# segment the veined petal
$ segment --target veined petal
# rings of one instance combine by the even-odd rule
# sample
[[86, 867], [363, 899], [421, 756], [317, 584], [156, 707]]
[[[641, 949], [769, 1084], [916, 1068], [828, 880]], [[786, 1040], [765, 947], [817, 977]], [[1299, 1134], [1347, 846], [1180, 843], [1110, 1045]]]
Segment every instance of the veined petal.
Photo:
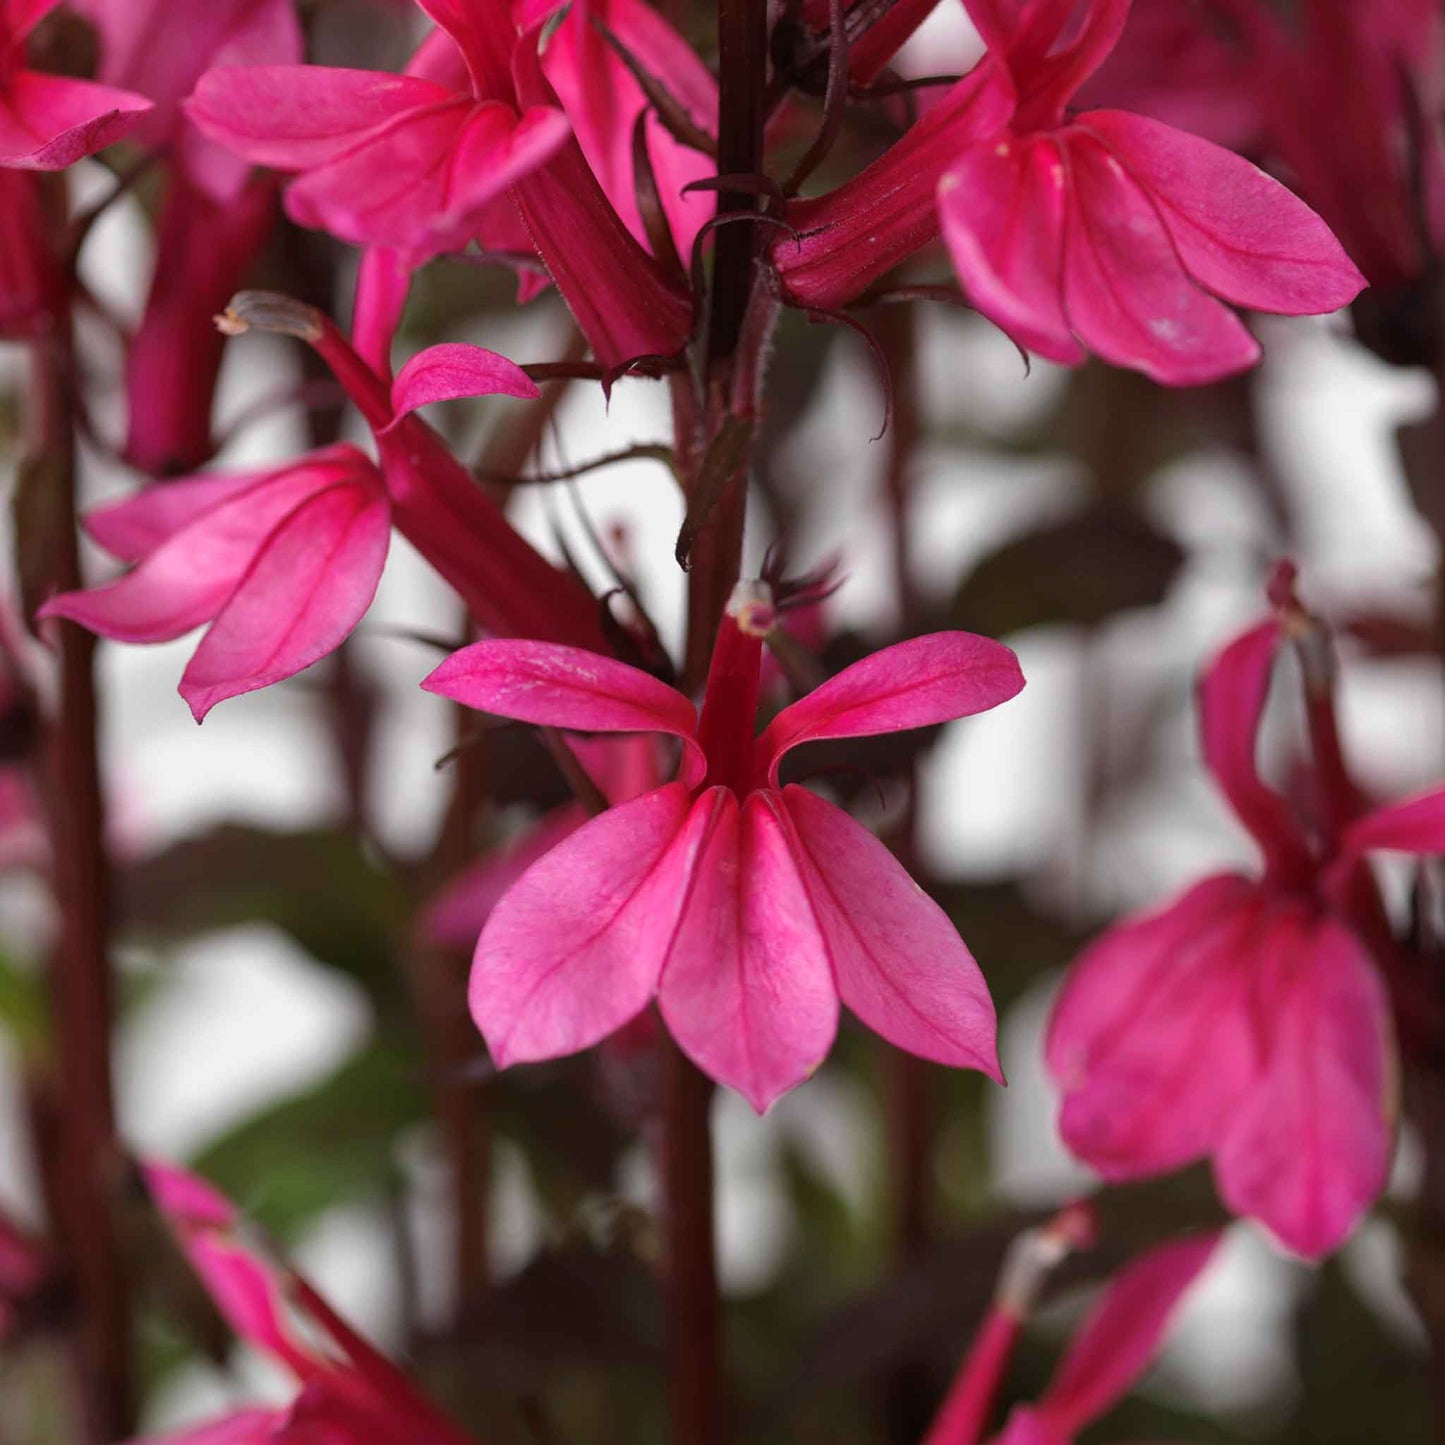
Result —
[[179, 688], [199, 723], [218, 701], [289, 678], [331, 652], [350, 634], [372, 602], [385, 562], [391, 530], [390, 504], [383, 490], [344, 484], [323, 491], [301, 505], [269, 535], [188, 664]]
[[150, 101], [138, 95], [91, 82], [20, 69], [10, 76], [0, 91], [0, 165], [19, 169], [60, 170], [120, 139], [151, 107]]
[[995, 1010], [982, 974], [949, 919], [913, 880], [884, 845], [850, 816], [800, 786], [790, 785], [781, 794], [783, 810], [791, 825], [793, 854], [827, 947], [840, 1000], [867, 1026], [897, 1046], [922, 1057], [958, 1067], [976, 1068], [1002, 1083], [997, 1057]]
[[1445, 789], [1438, 789], [1429, 793], [1373, 811], [1353, 824], [1346, 830], [1341, 843], [1341, 852], [1356, 856], [1374, 850], [1397, 851], [1420, 855], [1445, 854]]
[[1228, 301], [1257, 310], [1292, 315], [1330, 312], [1349, 303], [1364, 287], [1366, 281], [1322, 219], [1295, 194], [1242, 157], [1211, 142], [1146, 117], [1118, 111], [1093, 111], [1079, 118], [1078, 124], [1102, 141], [1136, 181], [1150, 192], [1187, 273], [1210, 291]]
[[1262, 896], [1256, 884], [1240, 877], [1225, 876], [1204, 880], [1167, 909], [1110, 929], [1073, 964], [1052, 1012], [1046, 1039], [1046, 1064], [1064, 1094], [1059, 1129], [1068, 1148], [1111, 1181], [1164, 1172], [1209, 1153], [1223, 1136], [1243, 1095], [1257, 1079], [1265, 1063], [1250, 998], [1251, 976], [1266, 953]]
[[613, 732], [663, 732], [683, 739], [691, 754], [697, 782], [705, 769], [695, 738], [697, 715], [692, 703], [676, 689], [625, 663], [577, 648], [520, 639], [491, 639], [473, 644], [452, 655], [422, 682], [423, 688], [479, 710], [533, 724], [582, 731]]
[[416, 110], [432, 108], [458, 99], [456, 93], [421, 78], [381, 72], [307, 65], [229, 66], [205, 73], [184, 105], [188, 118], [207, 135], [252, 162], [285, 170], [302, 170], [336, 161], [378, 130]]
[[1079, 1331], [1037, 1409], [1069, 1439], [1111, 1409], [1145, 1373], [1162, 1346], [1167, 1330], [1184, 1296], [1211, 1261], [1222, 1236], [1218, 1230], [1188, 1236], [1147, 1252], [1124, 1268], [1110, 1284], [1104, 1296]]
[[478, 3], [474, 0], [417, 0], [420, 6], [454, 41], [465, 59], [475, 93], [480, 98], [507, 100], [511, 98], [511, 57], [517, 43], [517, 28], [513, 20], [513, 7], [508, 3]]
[[477, 945], [469, 989], [470, 1010], [498, 1066], [571, 1054], [597, 1042], [639, 1013], [652, 998], [691, 880], [707, 823], [707, 809], [693, 809], [686, 787], [676, 782], [597, 816], [536, 863], [494, 908]]
[[205, 475], [147, 485], [130, 497], [87, 512], [83, 520], [84, 528], [94, 541], [121, 561], [138, 563], [174, 535], [226, 501], [275, 476], [274, 471]]
[[1304, 841], [1286, 800], [1260, 780], [1256, 763], [1258, 731], [1268, 695], [1280, 634], [1278, 622], [1271, 620], [1252, 629], [1227, 646], [1204, 673], [1198, 694], [1204, 760], [1235, 812], [1273, 866], [1293, 867], [1306, 853]]
[[708, 822], [685, 905], [665, 963], [659, 987], [659, 1007], [675, 1040], [706, 1074], [741, 1093], [760, 1114], [781, 1095], [808, 1077], [824, 1060], [837, 1028], [838, 998], [824, 940], [793, 854], [778, 794], [751, 792], [740, 812], [734, 793], [720, 786], [704, 792], [694, 808], [707, 811]]
[[425, 349], [411, 357], [398, 374], [391, 390], [392, 405], [398, 419], [423, 406], [440, 401], [497, 394], [534, 400], [540, 394], [538, 387], [518, 365], [497, 353], [479, 346], [460, 343], [442, 343]]
[[1065, 238], [1065, 302], [1072, 330], [1089, 349], [1113, 363], [1139, 370], [1164, 385], [1198, 385], [1247, 369], [1257, 361], [1261, 349], [1237, 316], [1188, 277], [1151, 199], [1097, 140], [1075, 127], [1063, 134], [1074, 199]]
[[1376, 967], [1361, 942], [1342, 924], [1327, 917], [1298, 931], [1291, 956], [1278, 964], [1292, 974], [1273, 1007], [1271, 1051], [1267, 1073], [1239, 1107], [1214, 1161], [1221, 1196], [1229, 1209], [1260, 1221], [1285, 1247], [1307, 1258], [1320, 1258], [1341, 1246], [1385, 1187], [1393, 1149], [1396, 1111], [1394, 1046], [1388, 998]]
[[770, 782], [776, 785], [778, 764], [789, 748], [818, 739], [870, 736], [932, 725], [985, 711], [1015, 696], [1025, 684], [1015, 655], [1009, 648], [988, 638], [960, 631], [931, 634], [880, 650], [850, 666], [777, 715], [754, 745], [759, 768], [767, 768]]
[[1070, 331], [1063, 303], [1063, 260], [1067, 176], [1057, 148], [1051, 140], [1025, 141], [1006, 138], [969, 147], [939, 183], [938, 203], [944, 238], [970, 302], [1019, 344], [1053, 361], [1069, 365], [1081, 363], [1086, 356]]

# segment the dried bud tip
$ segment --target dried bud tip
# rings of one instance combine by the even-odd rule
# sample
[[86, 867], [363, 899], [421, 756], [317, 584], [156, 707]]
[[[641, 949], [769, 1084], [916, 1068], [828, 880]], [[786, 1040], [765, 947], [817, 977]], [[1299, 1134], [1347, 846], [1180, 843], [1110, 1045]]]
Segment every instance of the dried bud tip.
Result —
[[325, 333], [325, 323], [322, 314], [314, 308], [282, 294], [265, 291], [253, 290], [238, 293], [215, 321], [217, 328], [228, 336], [240, 335], [250, 330], [286, 335], [311, 343], [319, 341]]
[[743, 579], [736, 584], [726, 606], [726, 612], [736, 623], [740, 631], [746, 635], [765, 639], [777, 626], [777, 612], [772, 589], [767, 583], [759, 579]]

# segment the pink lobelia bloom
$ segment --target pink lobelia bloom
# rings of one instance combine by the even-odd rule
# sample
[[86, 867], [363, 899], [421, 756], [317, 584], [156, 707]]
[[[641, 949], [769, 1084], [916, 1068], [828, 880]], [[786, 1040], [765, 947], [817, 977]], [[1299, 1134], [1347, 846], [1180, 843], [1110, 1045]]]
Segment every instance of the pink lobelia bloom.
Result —
[[501, 716], [570, 730], [662, 733], [682, 740], [680, 777], [590, 821], [530, 868], [494, 909], [477, 944], [470, 990], [471, 1009], [498, 1066], [568, 1054], [592, 1045], [637, 1015], [655, 995], [671, 1034], [704, 1072], [741, 1092], [760, 1111], [818, 1067], [833, 1041], [840, 1000], [876, 1032], [917, 1055], [999, 1076], [994, 1011], [982, 975], [949, 921], [876, 838], [846, 814], [799, 785], [780, 786], [777, 769], [789, 749], [811, 740], [872, 735], [935, 724], [995, 707], [1023, 687], [1016, 658], [1000, 644], [965, 633], [941, 633], [891, 647], [851, 667], [778, 715], [758, 738], [753, 735], [762, 638], [774, 623], [771, 593], [763, 583], [742, 583], [734, 592], [716, 644], [700, 718], [684, 695], [626, 664], [569, 649], [519, 641], [483, 641], [452, 656], [422, 684], [429, 690]]
[[151, 102], [141, 95], [91, 82], [39, 72], [25, 68], [25, 41], [34, 28], [61, 0], [0, 0], [0, 167], [48, 171], [62, 169], [114, 142], [133, 128], [151, 108]]
[[[1145, 1253], [1122, 1270], [1080, 1328], [1045, 1393], [1034, 1405], [1015, 1407], [993, 1445], [1067, 1445], [1126, 1396], [1155, 1359], [1183, 1299], [1213, 1258], [1222, 1235], [1213, 1231], [1176, 1240]], [[984, 1422], [979, 1411], [955, 1408], [969, 1397], [988, 1398], [993, 1389], [978, 1389], [981, 1376], [987, 1386], [995, 1386], [1018, 1334], [1018, 1320], [1005, 1291], [996, 1303], [947, 1402], [924, 1441], [924, 1445], [978, 1445]], [[992, 1346], [991, 1326], [1001, 1319], [1009, 1326], [1007, 1351]]]
[[[1241, 371], [1259, 359], [1259, 345], [1225, 303], [1293, 315], [1333, 311], [1357, 295], [1364, 281], [1323, 222], [1288, 190], [1230, 151], [1154, 120], [1121, 111], [1067, 112], [1073, 95], [1110, 54], [1122, 31], [1131, 0], [968, 0], [968, 9], [990, 50], [978, 68], [871, 168], [830, 195], [799, 205], [791, 217], [803, 240], [775, 242], [774, 256], [790, 297], [804, 306], [839, 306], [932, 234], [922, 208], [925, 191], [936, 187], [937, 220], [969, 301], [1023, 346], [1062, 364], [1079, 364], [1089, 352], [1172, 385], [1202, 384]], [[912, 230], [892, 235], [864, 215], [886, 198], [900, 216], [916, 213]]]
[[1204, 677], [1201, 704], [1205, 762], [1265, 859], [1261, 877], [1211, 876], [1166, 907], [1107, 931], [1074, 965], [1055, 1006], [1047, 1036], [1047, 1065], [1064, 1093], [1060, 1129], [1069, 1148], [1111, 1180], [1148, 1176], [1210, 1156], [1223, 1200], [1234, 1212], [1257, 1219], [1287, 1248], [1305, 1257], [1321, 1257], [1341, 1244], [1385, 1185], [1392, 1151], [1396, 1098], [1390, 1003], [1377, 964], [1392, 947], [1363, 857], [1368, 851], [1445, 852], [1445, 789], [1365, 815], [1339, 761], [1329, 694], [1312, 687], [1309, 701], [1317, 758], [1312, 777], [1316, 802], [1309, 817], [1299, 815], [1256, 774], [1256, 737], [1278, 646], [1310, 622], [1291, 601], [1282, 616], [1256, 627], [1227, 647]]
[[[424, 0], [422, 6], [442, 28], [403, 75], [308, 65], [232, 66], [203, 75], [185, 111], [203, 133], [249, 161], [301, 174], [286, 192], [286, 211], [300, 224], [324, 229], [350, 243], [391, 247], [414, 266], [444, 251], [465, 249], [490, 205], [503, 197], [511, 183], [549, 158], [569, 138], [567, 120], [554, 106], [530, 106], [520, 112], [511, 104], [510, 51], [515, 34], [510, 22], [481, 24], [459, 0]], [[450, 63], [459, 49], [464, 66]]]
[[406, 1375], [344, 1322], [300, 1275], [262, 1256], [244, 1240], [246, 1225], [232, 1204], [206, 1182], [174, 1167], [151, 1163], [143, 1171], [151, 1195], [224, 1318], [240, 1337], [284, 1367], [301, 1385], [300, 1393], [287, 1408], [246, 1410], [148, 1445], [377, 1445], [474, 1445], [467, 1435], [418, 1391]]
[[183, 675], [179, 690], [199, 722], [216, 702], [292, 676], [333, 650], [348, 635], [372, 602], [389, 546], [391, 508], [382, 476], [362, 452], [345, 444], [325, 448], [275, 470], [211, 475], [152, 485], [131, 498], [89, 514], [86, 528], [111, 554], [137, 565], [118, 581], [93, 589], [59, 594], [40, 608], [40, 617], [67, 617], [109, 638], [138, 643], [165, 641], [210, 624]]

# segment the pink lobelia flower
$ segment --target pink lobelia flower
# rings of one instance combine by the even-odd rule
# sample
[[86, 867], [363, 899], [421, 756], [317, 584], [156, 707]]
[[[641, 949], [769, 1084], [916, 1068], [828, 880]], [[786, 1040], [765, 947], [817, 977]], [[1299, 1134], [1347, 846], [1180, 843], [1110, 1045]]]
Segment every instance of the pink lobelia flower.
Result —
[[60, 170], [108, 145], [130, 131], [151, 107], [151, 102], [140, 95], [91, 82], [37, 72], [25, 67], [25, 41], [34, 28], [61, 0], [0, 0], [0, 167], [34, 170]]
[[[994, 1445], [1069, 1445], [1088, 1426], [1103, 1416], [1125, 1396], [1153, 1362], [1185, 1296], [1214, 1257], [1221, 1235], [1213, 1231], [1176, 1240], [1147, 1252], [1123, 1269], [1081, 1326], [1044, 1395], [1033, 1405], [1014, 1408]], [[960, 1400], [980, 1369], [996, 1377], [1008, 1358], [990, 1358], [987, 1351], [989, 1322], [1007, 1312], [1008, 1301], [1002, 1299], [986, 1323], [953, 1392], [923, 1445], [977, 1445], [984, 1424], [974, 1411], [952, 1414], [949, 1407]]]
[[1306, 1257], [1321, 1257], [1343, 1242], [1385, 1184], [1391, 1156], [1396, 1103], [1391, 1009], [1377, 965], [1391, 947], [1372, 882], [1361, 861], [1367, 851], [1445, 852], [1445, 790], [1365, 815], [1337, 759], [1328, 694], [1310, 696], [1319, 757], [1312, 775], [1318, 804], [1306, 819], [1259, 779], [1254, 760], [1256, 736], [1280, 639], [1298, 634], [1304, 614], [1289, 609], [1228, 646], [1204, 678], [1201, 703], [1205, 762], [1265, 859], [1261, 877], [1211, 876], [1165, 908], [1107, 931], [1074, 965], [1053, 1011], [1047, 1038], [1047, 1065], [1064, 1093], [1060, 1126], [1066, 1145], [1112, 1181], [1150, 1175], [1210, 1156], [1223, 1200], [1234, 1212], [1258, 1219], [1287, 1248]]
[[416, 1389], [407, 1376], [345, 1323], [301, 1276], [262, 1256], [244, 1240], [246, 1225], [232, 1204], [202, 1179], [172, 1167], [151, 1163], [143, 1171], [151, 1195], [222, 1315], [241, 1338], [281, 1364], [301, 1385], [300, 1393], [286, 1409], [249, 1409], [149, 1445], [378, 1445], [474, 1445], [467, 1436]]
[[486, 641], [457, 653], [425, 680], [426, 689], [501, 716], [578, 731], [667, 733], [684, 745], [680, 777], [590, 821], [528, 870], [493, 910], [477, 945], [470, 991], [471, 1010], [498, 1065], [563, 1055], [590, 1046], [638, 1014], [655, 995], [674, 1039], [707, 1074], [741, 1092], [760, 1111], [818, 1067], [832, 1043], [840, 1000], [871, 1028], [905, 1049], [942, 1062], [979, 1069], [997, 1079], [994, 1012], [983, 977], [950, 923], [877, 839], [849, 816], [799, 785], [780, 786], [778, 768], [788, 750], [810, 740], [880, 734], [933, 724], [996, 707], [1023, 687], [1017, 660], [1003, 645], [965, 633], [937, 634], [891, 647], [853, 666], [780, 713], [758, 738], [753, 734], [762, 643], [774, 617], [770, 591], [759, 582], [736, 588], [716, 644], [700, 719], [688, 698], [636, 668], [567, 648], [517, 641]]
[[[978, 68], [875, 165], [830, 195], [799, 205], [791, 216], [803, 240], [775, 242], [774, 255], [789, 295], [802, 305], [839, 306], [932, 235], [921, 209], [923, 192], [936, 186], [937, 218], [969, 301], [1022, 345], [1057, 363], [1079, 364], [1089, 352], [1172, 385], [1196, 385], [1238, 372], [1258, 360], [1259, 346], [1225, 302], [1261, 311], [1301, 315], [1331, 311], [1349, 302], [1365, 283], [1323, 222], [1288, 190], [1230, 151], [1141, 115], [1104, 110], [1069, 116], [1069, 100], [1112, 51], [1127, 18], [1130, 0], [968, 0], [968, 9], [990, 50]], [[918, 213], [911, 231], [879, 226], [865, 215], [884, 198], [902, 215]]]
[[[424, 44], [406, 75], [307, 65], [234, 66], [207, 72], [186, 104], [186, 113], [202, 132], [248, 161], [301, 174], [286, 192], [286, 210], [297, 223], [326, 230], [348, 242], [393, 248], [413, 267], [441, 252], [465, 249], [487, 210], [519, 178], [554, 154], [569, 136], [567, 121], [556, 107], [511, 105], [510, 51], [516, 35], [510, 21], [483, 23], [457, 0], [422, 0], [442, 32]], [[463, 66], [451, 63], [459, 50]]]
[[59, 594], [40, 608], [40, 617], [67, 617], [102, 635], [130, 643], [171, 640], [206, 623], [210, 626], [182, 676], [180, 691], [199, 722], [216, 702], [292, 676], [333, 650], [359, 621], [373, 599], [388, 549], [392, 511], [382, 476], [362, 452], [345, 444], [322, 449], [276, 470], [202, 476], [150, 486], [133, 497], [89, 514], [86, 528], [107, 551], [137, 566], [120, 580], [98, 588]]

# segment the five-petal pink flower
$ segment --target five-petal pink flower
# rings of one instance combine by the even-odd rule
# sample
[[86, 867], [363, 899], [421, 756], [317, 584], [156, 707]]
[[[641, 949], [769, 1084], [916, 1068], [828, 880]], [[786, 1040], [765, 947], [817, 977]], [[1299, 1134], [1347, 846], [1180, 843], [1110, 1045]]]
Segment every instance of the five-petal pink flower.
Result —
[[762, 634], [771, 626], [772, 601], [761, 583], [738, 588], [719, 633], [700, 718], [688, 697], [636, 668], [569, 648], [508, 640], [483, 641], [454, 655], [424, 682], [427, 689], [497, 715], [569, 730], [662, 733], [682, 741], [680, 778], [596, 817], [533, 865], [494, 908], [478, 942], [470, 988], [471, 1010], [499, 1066], [571, 1053], [595, 1043], [638, 1014], [655, 996], [670, 1032], [701, 1069], [763, 1109], [818, 1068], [833, 1042], [840, 1001], [876, 1032], [915, 1054], [998, 1077], [994, 1008], [981, 973], [947, 917], [865, 827], [804, 787], [779, 783], [779, 764], [790, 749], [812, 740], [872, 735], [931, 725], [993, 708], [1024, 685], [1014, 654], [996, 642], [965, 633], [934, 634], [888, 648], [847, 669], [780, 713], [754, 738]]
[[1168, 906], [1107, 931], [1075, 964], [1054, 1009], [1047, 1037], [1047, 1065], [1064, 1093], [1060, 1129], [1068, 1146], [1111, 1181], [1150, 1175], [1210, 1156], [1223, 1200], [1234, 1212], [1255, 1218], [1291, 1251], [1313, 1258], [1339, 1247], [1386, 1184], [1393, 1144], [1396, 1101], [1392, 1014], [1376, 953], [1389, 945], [1362, 857], [1372, 851], [1445, 852], [1445, 789], [1362, 816], [1352, 788], [1322, 780], [1333, 796], [1335, 826], [1307, 822], [1258, 777], [1255, 761], [1256, 736], [1285, 622], [1272, 618], [1228, 646], [1204, 678], [1201, 700], [1205, 760], [1235, 812], [1259, 846], [1266, 866], [1258, 878], [1229, 874], [1207, 878]]

